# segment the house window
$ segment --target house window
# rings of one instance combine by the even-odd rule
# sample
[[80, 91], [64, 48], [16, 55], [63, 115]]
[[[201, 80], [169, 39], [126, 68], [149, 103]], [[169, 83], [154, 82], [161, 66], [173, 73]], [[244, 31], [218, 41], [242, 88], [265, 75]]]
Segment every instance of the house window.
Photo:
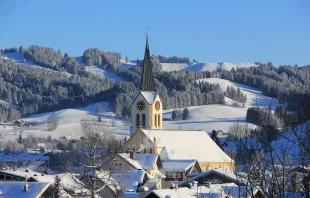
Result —
[[183, 178], [182, 177], [182, 173], [181, 172], [177, 172], [176, 174], [176, 178], [179, 179]]
[[150, 148], [150, 154], [152, 154], [152, 148]]
[[142, 127], [145, 127], [146, 123], [146, 118], [145, 114], [142, 114]]
[[139, 127], [140, 125], [140, 115], [138, 113], [136, 116], [136, 126]]
[[172, 173], [170, 172], [166, 172], [166, 177], [168, 178], [172, 178]]
[[155, 121], [154, 125], [156, 128], [157, 124], [157, 115], [155, 113], [154, 118], [155, 116]]
[[160, 127], [160, 114], [158, 114], [158, 127]]
[[135, 148], [133, 148], [133, 152], [135, 153]]
[[146, 148], [144, 148], [144, 153], [146, 153]]
[[176, 177], [176, 173], [174, 172], [172, 172], [172, 177], [170, 177], [175, 179]]

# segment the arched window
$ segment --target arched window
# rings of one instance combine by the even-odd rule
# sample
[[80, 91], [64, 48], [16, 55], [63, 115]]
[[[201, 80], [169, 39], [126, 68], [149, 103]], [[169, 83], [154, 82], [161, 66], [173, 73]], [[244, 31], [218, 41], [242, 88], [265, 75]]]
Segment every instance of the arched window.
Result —
[[144, 153], [146, 153], [146, 148], [144, 148]]
[[146, 118], [145, 114], [142, 114], [142, 127], [145, 127], [146, 123]]
[[152, 148], [150, 148], [150, 154], [152, 154]]
[[161, 120], [160, 119], [160, 114], [158, 114], [158, 127], [160, 127]]
[[156, 128], [157, 124], [157, 115], [156, 114], [154, 115], [155, 121], [154, 125]]
[[136, 116], [136, 126], [139, 127], [140, 125], [140, 115], [138, 113]]

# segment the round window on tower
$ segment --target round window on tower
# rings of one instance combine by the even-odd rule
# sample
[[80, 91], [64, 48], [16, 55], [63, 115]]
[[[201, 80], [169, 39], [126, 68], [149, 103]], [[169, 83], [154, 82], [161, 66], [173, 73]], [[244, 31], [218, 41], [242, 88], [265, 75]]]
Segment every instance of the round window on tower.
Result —
[[156, 110], [159, 110], [160, 108], [160, 102], [158, 101], [156, 101], [155, 106]]

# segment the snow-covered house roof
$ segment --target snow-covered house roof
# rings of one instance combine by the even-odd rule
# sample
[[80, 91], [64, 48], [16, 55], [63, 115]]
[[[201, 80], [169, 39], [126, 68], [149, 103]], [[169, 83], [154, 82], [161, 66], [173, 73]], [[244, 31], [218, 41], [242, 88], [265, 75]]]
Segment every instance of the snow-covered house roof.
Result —
[[137, 169], [143, 169], [141, 165], [138, 161], [131, 159], [129, 154], [125, 153], [118, 153], [120, 154], [116, 154], [120, 157], [130, 165], [134, 168]]
[[105, 171], [99, 171], [96, 178], [100, 178], [103, 182], [107, 184], [107, 188], [108, 187], [114, 192], [121, 189], [125, 191], [128, 190], [135, 190], [133, 191], [137, 193], [138, 185], [143, 183], [146, 180], [154, 179], [153, 177], [143, 170], [135, 169], [121, 169], [112, 173], [109, 171], [103, 170]]
[[[45, 182], [53, 184], [57, 175], [52, 175], [44, 174], [26, 169], [19, 169], [15, 170], [0, 170], [0, 174], [5, 174], [17, 177], [24, 180], [27, 175], [28, 181], [33, 180], [37, 182]], [[77, 190], [75, 189], [81, 189], [81, 181], [76, 178], [72, 175], [68, 173], [61, 173], [63, 174], [58, 174], [58, 175], [61, 180], [61, 184], [65, 190], [68, 190], [74, 192]]]
[[[208, 198], [222, 198], [228, 196], [228, 197], [249, 198], [251, 197], [251, 194], [247, 186], [237, 186], [237, 185], [233, 183], [229, 183], [227, 184], [212, 184], [208, 186], [210, 187], [202, 186], [197, 186], [190, 188], [184, 187], [173, 189], [166, 189], [154, 190], [148, 193], [145, 197], [146, 198], [157, 198], [165, 198], [168, 196], [175, 198], [189, 198], [193, 197]], [[254, 190], [254, 194], [256, 194], [257, 190], [255, 188]]]
[[179, 188], [175, 189], [166, 189], [154, 190], [149, 193], [145, 196], [145, 198], [152, 197], [165, 198], [169, 197], [174, 198], [194, 198], [196, 197], [194, 192], [192, 192], [192, 190], [188, 188]]
[[154, 103], [157, 96], [157, 93], [155, 92], [144, 91], [140, 91], [140, 92], [136, 92], [136, 94], [134, 96], [132, 101], [134, 102], [136, 99], [140, 94], [141, 93], [141, 94], [145, 99], [148, 103], [148, 104], [152, 104]]
[[180, 182], [178, 185], [181, 186], [185, 186], [189, 183], [193, 181], [195, 181], [199, 179], [200, 178], [205, 177], [212, 174], [216, 174], [220, 176], [224, 177], [230, 180], [230, 182], [236, 183], [240, 183], [240, 182], [232, 170], [223, 167], [221, 168], [213, 169], [203, 172], [202, 172], [191, 178], [185, 181]]
[[133, 159], [134, 160], [138, 162], [144, 170], [145, 169], [154, 169], [156, 165], [157, 161], [159, 157], [159, 155], [157, 154], [134, 154]]
[[141, 129], [144, 134], [153, 142], [155, 141], [157, 147], [165, 147], [164, 149], [167, 155], [163, 157], [160, 155], [162, 159], [196, 159], [200, 162], [232, 162], [233, 160], [224, 152], [218, 146], [209, 136], [205, 131], [197, 130], [153, 130]]
[[0, 182], [0, 198], [13, 197], [32, 198], [38, 198], [42, 196], [44, 192], [48, 189], [51, 184], [47, 182], [29, 182], [28, 185], [28, 191], [25, 192], [24, 189], [25, 182]]
[[197, 160], [166, 160], [162, 162], [163, 166], [163, 168], [161, 170], [164, 172], [172, 171], [176, 172], [180, 171], [181, 172], [188, 170], [190, 168], [195, 165], [196, 161]]

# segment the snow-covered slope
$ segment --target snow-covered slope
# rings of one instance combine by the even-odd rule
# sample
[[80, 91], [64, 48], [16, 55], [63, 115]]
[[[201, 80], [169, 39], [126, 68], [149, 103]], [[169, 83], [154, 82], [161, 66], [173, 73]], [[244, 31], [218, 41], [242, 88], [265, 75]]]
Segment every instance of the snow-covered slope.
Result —
[[[112, 109], [108, 103], [99, 103], [92, 104], [82, 108], [72, 109], [66, 109], [58, 111], [39, 114], [35, 114], [22, 120], [32, 122], [37, 122], [40, 124], [38, 126], [26, 127], [14, 128], [8, 125], [2, 132], [0, 129], [0, 134], [9, 139], [17, 138], [19, 134], [18, 131], [22, 131], [23, 136], [26, 137], [29, 135], [42, 136], [46, 137], [50, 134], [53, 138], [57, 138], [61, 136], [67, 136], [78, 137], [83, 136], [81, 129], [81, 120], [86, 119], [103, 126], [107, 126], [111, 133], [115, 134], [116, 136], [121, 135], [122, 137], [129, 135], [129, 128], [124, 125], [123, 118], [118, 116], [114, 116]], [[48, 126], [47, 122], [52, 115], [57, 115], [59, 119], [59, 124], [58, 128], [54, 131], [48, 131]], [[97, 115], [96, 110], [99, 104], [103, 106], [105, 112]], [[112, 115], [115, 119], [115, 127], [111, 127], [111, 121]], [[102, 122], [97, 122], [97, 117], [102, 116]]]
[[128, 68], [135, 67], [138, 65], [136, 63], [138, 62], [134, 61], [128, 61], [127, 64], [125, 60], [120, 60], [120, 67], [124, 68]]
[[201, 71], [205, 71], [224, 70], [230, 70], [233, 68], [248, 68], [257, 65], [250, 63], [234, 63], [222, 62], [220, 63], [196, 63], [198, 64], [192, 63], [188, 64], [184, 63], [161, 63], [163, 71], [173, 71], [184, 70]]
[[4, 58], [4, 57], [8, 58], [12, 60], [16, 63], [24, 63], [30, 65], [39, 66], [37, 65], [31, 61], [29, 60], [24, 59], [24, 52], [14, 52], [12, 53], [7, 53], [0, 56], [0, 57]]
[[[278, 160], [283, 160], [283, 159], [287, 160], [287, 163], [292, 163], [292, 159], [293, 160], [299, 165], [300, 165], [302, 161], [301, 160], [302, 156], [301, 153], [301, 149], [304, 149], [307, 145], [303, 144], [308, 141], [305, 140], [309, 140], [309, 139], [307, 131], [309, 131], [310, 127], [310, 121], [308, 121], [303, 124], [299, 125], [281, 133], [279, 139], [272, 142], [272, 146], [273, 150], [272, 156], [276, 162], [277, 164]], [[300, 148], [300, 145], [304, 145], [302, 146]]]
[[96, 75], [100, 77], [105, 77], [110, 79], [115, 82], [122, 82], [124, 81], [121, 77], [117, 76], [114, 72], [110, 72], [105, 70], [98, 66], [85, 66], [86, 71], [87, 71]]
[[222, 90], [225, 92], [228, 86], [232, 86], [236, 88], [240, 87], [241, 92], [247, 96], [247, 104], [245, 104], [249, 107], [253, 106], [268, 107], [271, 103], [273, 111], [279, 104], [279, 103], [278, 99], [273, 98], [263, 95], [262, 92], [252, 87], [233, 82], [232, 82], [228, 80], [216, 78], [207, 78], [203, 79], [197, 80], [197, 82], [201, 82], [201, 81], [210, 83], [215, 84], [219, 84]]
[[[42, 69], [51, 71], [56, 72], [60, 72], [58, 71], [57, 71], [47, 68], [41, 66], [36, 64], [30, 60], [28, 60], [24, 59], [24, 52], [14, 52], [12, 53], [7, 53], [0, 56], [0, 58], [5, 59], [10, 59], [14, 61], [14, 62], [18, 64], [22, 64], [23, 63], [28, 65], [32, 67], [36, 67]], [[71, 74], [66, 72], [62, 72], [60, 73], [64, 73], [68, 75], [69, 76], [73, 75]]]
[[[85, 66], [86, 71], [87, 71], [100, 77], [105, 77], [110, 79], [115, 82], [123, 82], [124, 80], [120, 77], [116, 75], [116, 73], [104, 70], [102, 67], [98, 66], [91, 66], [85, 65], [84, 64], [83, 60], [83, 56], [78, 56], [80, 57], [75, 57], [75, 60], [80, 64]], [[123, 61], [124, 63], [126, 62], [124, 61]]]
[[167, 120], [170, 119], [173, 109], [164, 111], [163, 114], [163, 128], [165, 129], [200, 130], [204, 130], [207, 132], [211, 132], [213, 129], [218, 130], [228, 131], [231, 125], [238, 122], [240, 124], [245, 124], [245, 118], [247, 109], [223, 105], [205, 105], [203, 106], [196, 106], [188, 107], [190, 118], [187, 120], [171, 121]]

